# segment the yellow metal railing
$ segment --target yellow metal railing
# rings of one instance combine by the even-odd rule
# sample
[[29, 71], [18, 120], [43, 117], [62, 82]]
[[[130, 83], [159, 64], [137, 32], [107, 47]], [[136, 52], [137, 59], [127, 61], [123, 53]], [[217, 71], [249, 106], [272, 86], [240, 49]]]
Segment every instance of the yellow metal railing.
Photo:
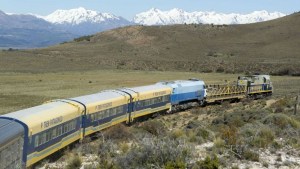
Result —
[[207, 90], [207, 98], [214, 98], [228, 96], [245, 95], [247, 91], [247, 87], [243, 85], [235, 85], [226, 84], [222, 85], [208, 85], [206, 86]]

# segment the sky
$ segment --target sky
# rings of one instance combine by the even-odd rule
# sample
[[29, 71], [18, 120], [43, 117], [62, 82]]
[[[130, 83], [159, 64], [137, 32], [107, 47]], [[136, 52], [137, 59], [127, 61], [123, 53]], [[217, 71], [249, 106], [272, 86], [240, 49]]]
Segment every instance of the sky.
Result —
[[42, 15], [47, 15], [58, 9], [71, 9], [80, 7], [101, 12], [108, 12], [125, 18], [131, 20], [135, 14], [149, 10], [151, 8], [157, 8], [163, 10], [169, 10], [175, 8], [179, 8], [189, 12], [196, 11], [212, 11], [226, 13], [240, 13], [244, 14], [259, 10], [266, 10], [270, 12], [278, 11], [287, 14], [289, 14], [300, 10], [300, 0], [0, 0], [0, 10], [9, 13], [25, 14], [30, 13]]

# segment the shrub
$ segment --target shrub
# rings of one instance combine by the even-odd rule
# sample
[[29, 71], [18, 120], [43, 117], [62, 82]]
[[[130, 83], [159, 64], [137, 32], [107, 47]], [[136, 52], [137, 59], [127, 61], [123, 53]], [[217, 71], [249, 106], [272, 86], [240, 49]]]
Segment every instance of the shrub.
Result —
[[289, 99], [287, 98], [283, 98], [279, 100], [278, 100], [274, 103], [271, 105], [271, 109], [272, 108], [274, 109], [276, 113], [280, 113], [283, 112], [284, 108], [288, 107], [292, 107], [293, 106], [293, 102]]
[[280, 69], [270, 73], [272, 75], [282, 76], [286, 75], [290, 75], [292, 72], [293, 71], [289, 68], [282, 68]]
[[77, 155], [71, 155], [71, 157], [68, 161], [66, 168], [67, 169], [79, 169], [81, 167], [82, 163], [82, 162], [79, 156]]
[[120, 150], [124, 153], [128, 152], [129, 148], [130, 148], [128, 144], [124, 142], [120, 143], [119, 146]]
[[161, 122], [157, 120], [152, 120], [144, 122], [141, 126], [141, 128], [147, 131], [153, 135], [157, 136], [165, 134], [166, 130], [166, 129], [165, 125]]
[[206, 138], [207, 140], [209, 136], [209, 132], [206, 130], [202, 128], [198, 128], [197, 130], [197, 134], [196, 135], [201, 137], [206, 140]]
[[87, 35], [89, 36], [84, 36], [77, 38], [74, 39], [75, 42], [87, 41], [91, 41], [89, 40], [94, 36], [91, 35]]
[[250, 150], [245, 150], [242, 154], [242, 155], [246, 160], [257, 161], [258, 163], [259, 159], [259, 154]]
[[280, 127], [278, 128], [284, 129], [290, 127], [296, 128], [300, 128], [300, 122], [297, 120], [290, 117], [286, 115], [281, 113], [276, 113], [278, 114], [272, 114], [266, 117], [263, 121], [264, 124], [267, 124], [273, 127], [274, 125]]
[[184, 136], [184, 134], [183, 130], [179, 129], [176, 129], [172, 131], [171, 134], [171, 138], [176, 139], [177, 139]]
[[202, 169], [218, 169], [220, 164], [219, 165], [219, 161], [216, 155], [214, 155], [213, 158], [212, 158], [208, 156], [204, 159], [206, 160], [196, 162], [196, 165], [192, 168], [197, 169], [195, 168], [199, 169], [197, 168]]
[[98, 150], [98, 154], [101, 160], [102, 159], [106, 159], [116, 156], [116, 153], [118, 149], [118, 146], [111, 140], [110, 140], [106, 139], [108, 140], [103, 140], [99, 141], [98, 149], [96, 150]]
[[231, 145], [236, 145], [237, 141], [237, 128], [233, 126], [225, 126], [225, 127], [221, 129], [221, 136], [225, 141], [226, 144]]
[[194, 130], [189, 130], [186, 134], [190, 142], [195, 142], [199, 139], [198, 138]]
[[104, 131], [103, 134], [104, 137], [110, 139], [122, 140], [126, 140], [132, 138], [132, 133], [130, 132], [128, 127], [127, 127], [123, 124], [120, 124], [113, 126]]
[[260, 130], [258, 134], [252, 141], [252, 146], [260, 147], [265, 148], [270, 144], [272, 143], [275, 137], [273, 131], [269, 128], [264, 128]]
[[216, 70], [217, 73], [223, 73], [225, 71], [223, 67], [218, 67]]
[[[202, 122], [198, 120], [194, 120], [190, 121], [187, 125], [186, 128], [191, 129], [196, 128], [200, 126], [201, 126], [201, 124]], [[198, 109], [193, 109], [196, 110]]]
[[163, 167], [166, 169], [186, 169], [186, 164], [181, 160], [177, 160], [174, 162], [167, 162], [165, 166]]
[[191, 156], [191, 149], [186, 143], [177, 140], [173, 140], [166, 138], [145, 138], [139, 142], [138, 146], [133, 146], [128, 152], [125, 156], [118, 157], [116, 161], [121, 168], [152, 168], [154, 163], [157, 168], [162, 168], [165, 166], [169, 166], [169, 167], [173, 166], [172, 162], [176, 162], [180, 166], [179, 164], [188, 162]]

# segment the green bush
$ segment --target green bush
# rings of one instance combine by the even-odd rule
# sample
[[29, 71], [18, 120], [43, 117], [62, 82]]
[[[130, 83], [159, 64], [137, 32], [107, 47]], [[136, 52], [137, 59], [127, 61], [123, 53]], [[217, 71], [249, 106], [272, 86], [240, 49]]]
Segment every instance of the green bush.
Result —
[[127, 140], [131, 138], [132, 138], [132, 133], [130, 132], [128, 127], [123, 124], [120, 124], [113, 126], [109, 128], [103, 132], [103, 136], [106, 138], [114, 140]]
[[259, 154], [250, 150], [247, 150], [243, 152], [242, 155], [246, 160], [254, 161], [258, 162], [259, 160]]
[[216, 155], [214, 155], [213, 158], [212, 158], [208, 156], [204, 159], [206, 160], [196, 162], [196, 165], [192, 167], [194, 168], [192, 169], [218, 169], [220, 165], [219, 162], [219, 161]]
[[285, 129], [289, 127], [298, 128], [296, 129], [300, 128], [300, 123], [299, 121], [288, 116], [284, 114], [280, 113], [275, 113], [277, 114], [272, 114], [266, 117], [263, 121], [264, 124], [268, 124], [271, 128], [272, 127], [276, 126], [282, 129]]
[[166, 131], [166, 129], [165, 125], [161, 122], [157, 120], [151, 120], [144, 122], [141, 126], [141, 128], [155, 136], [164, 135]]
[[189, 161], [191, 157], [191, 148], [184, 142], [176, 140], [165, 138], [159, 138], [153, 137], [155, 138], [145, 138], [139, 142], [138, 146], [134, 146], [128, 151], [126, 155], [118, 157], [116, 161], [121, 168], [152, 168], [154, 163], [156, 167], [161, 168], [168, 166], [168, 167], [177, 166], [181, 166]]
[[170, 137], [174, 139], [177, 139], [181, 137], [185, 136], [185, 134], [183, 130], [179, 129], [176, 129], [172, 131]]
[[201, 137], [206, 140], [207, 140], [209, 136], [209, 132], [206, 130], [202, 128], [198, 128], [197, 130], [197, 134], [196, 135]]
[[177, 160], [174, 162], [167, 162], [165, 166], [163, 167], [166, 169], [186, 169], [186, 164], [181, 160]]
[[238, 137], [237, 136], [238, 132], [237, 134], [238, 129], [236, 127], [232, 126], [223, 126], [225, 127], [221, 128], [221, 136], [224, 141], [225, 139], [225, 143], [228, 145], [236, 145]]
[[89, 36], [84, 36], [77, 38], [74, 39], [75, 42], [87, 41], [91, 41], [89, 40], [94, 36], [92, 35], [87, 35]]
[[271, 129], [266, 127], [266, 128], [261, 129], [256, 136], [252, 141], [252, 146], [258, 147], [265, 148], [270, 144], [272, 144], [275, 137], [274, 133]]
[[225, 146], [225, 141], [219, 137], [217, 137], [214, 141], [214, 146], [217, 148], [224, 148]]

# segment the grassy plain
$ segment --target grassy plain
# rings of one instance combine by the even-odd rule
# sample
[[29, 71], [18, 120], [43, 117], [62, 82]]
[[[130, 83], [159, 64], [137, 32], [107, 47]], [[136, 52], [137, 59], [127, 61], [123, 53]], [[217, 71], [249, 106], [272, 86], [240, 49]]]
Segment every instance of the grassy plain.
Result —
[[[159, 81], [170, 80], [194, 78], [202, 79], [207, 83], [216, 83], [223, 82], [226, 80], [233, 82], [237, 78], [238, 74], [210, 73], [177, 72], [140, 71], [101, 70], [97, 71], [70, 72], [52, 73], [0, 73], [0, 114], [3, 114], [41, 104], [46, 101], [53, 99], [74, 97], [98, 92], [102, 90], [111, 89], [122, 87], [130, 87], [151, 84]], [[272, 76], [272, 80], [275, 88], [275, 97], [289, 95], [295, 95], [300, 92], [300, 77], [282, 76]]]

